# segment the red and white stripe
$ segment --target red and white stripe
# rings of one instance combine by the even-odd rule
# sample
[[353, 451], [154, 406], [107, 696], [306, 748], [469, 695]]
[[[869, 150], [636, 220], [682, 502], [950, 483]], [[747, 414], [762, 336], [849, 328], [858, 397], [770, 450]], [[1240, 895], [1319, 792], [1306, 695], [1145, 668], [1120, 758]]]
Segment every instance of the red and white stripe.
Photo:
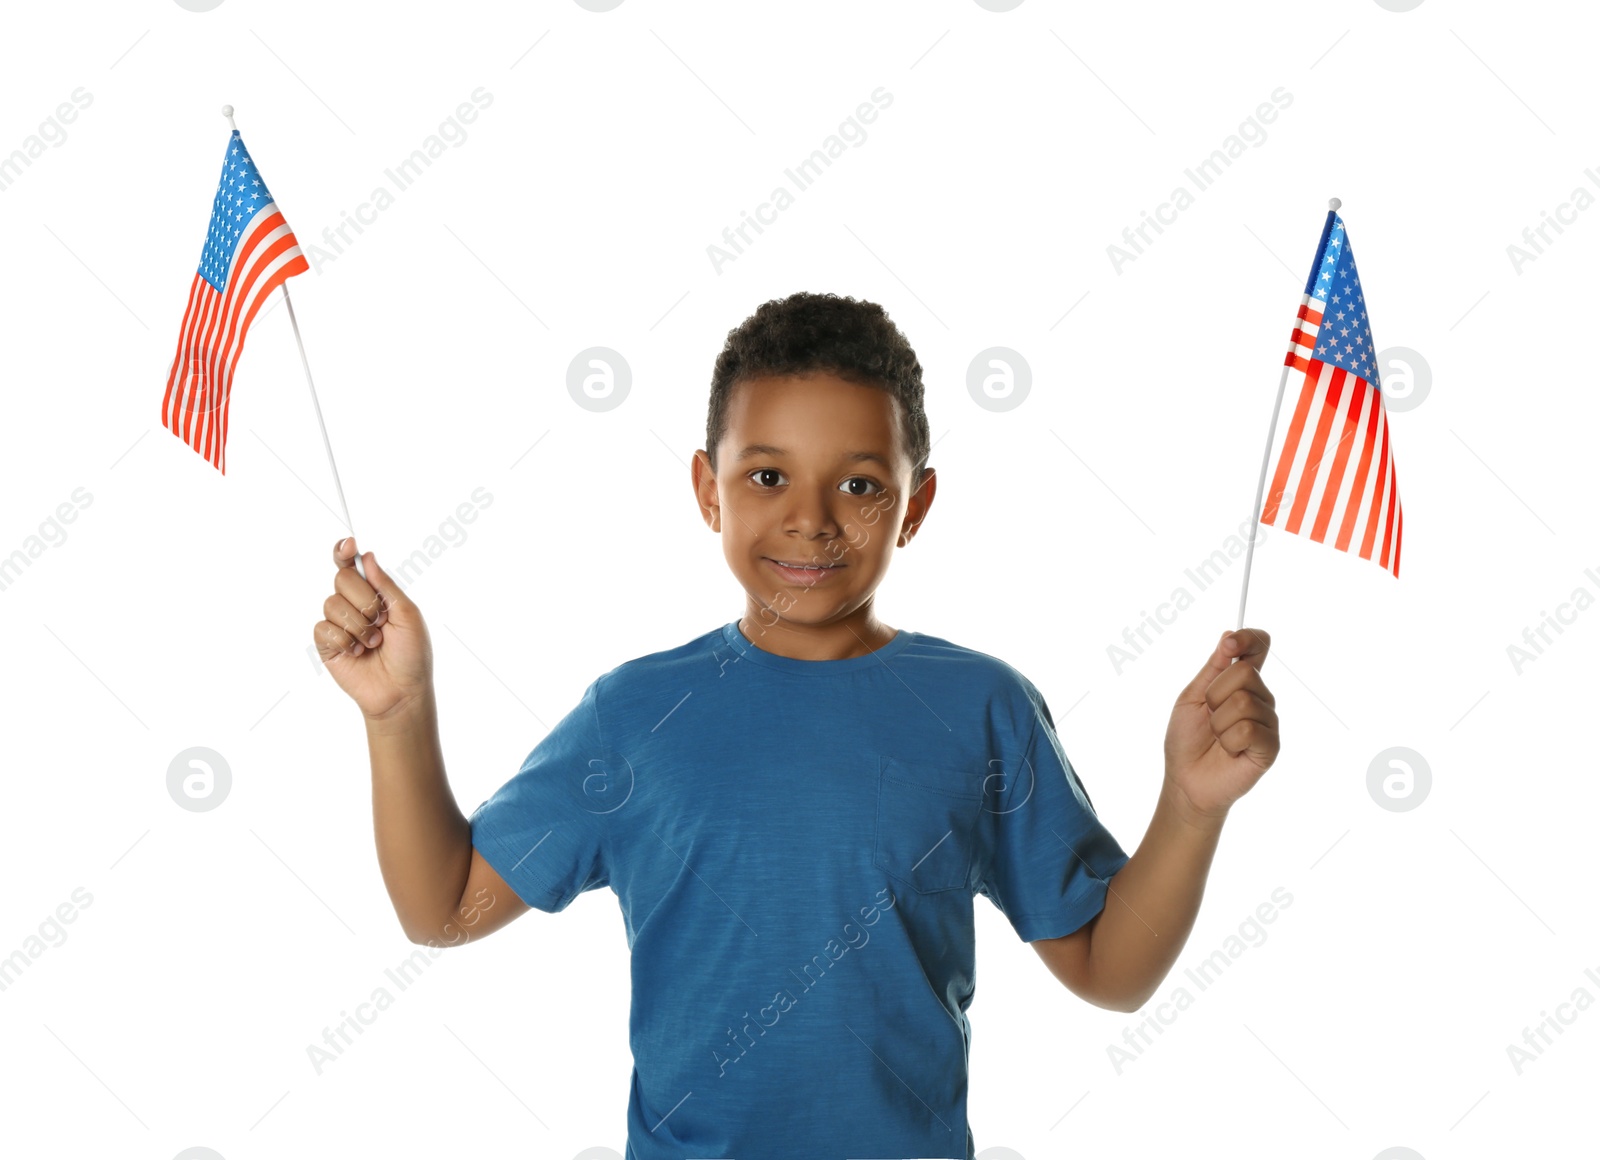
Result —
[[1398, 578], [1403, 519], [1385, 410], [1380, 390], [1362, 377], [1314, 357], [1322, 317], [1316, 300], [1305, 294], [1284, 363], [1300, 373], [1300, 387], [1294, 410], [1283, 432], [1260, 520], [1281, 528], [1374, 560]]
[[221, 295], [200, 272], [195, 274], [180, 331], [180, 339], [160, 411], [163, 424], [225, 474], [225, 451], [232, 377], [248, 330], [266, 297], [289, 277], [310, 269], [295, 237], [274, 203], [269, 202], [250, 219], [234, 252]]

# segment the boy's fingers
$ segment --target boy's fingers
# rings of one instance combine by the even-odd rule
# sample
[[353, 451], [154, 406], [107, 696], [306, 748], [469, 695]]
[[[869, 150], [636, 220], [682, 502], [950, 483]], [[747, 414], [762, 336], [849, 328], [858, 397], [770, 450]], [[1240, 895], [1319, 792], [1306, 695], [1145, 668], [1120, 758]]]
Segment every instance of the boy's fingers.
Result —
[[1242, 660], [1248, 666], [1259, 672], [1270, 647], [1270, 635], [1263, 630], [1246, 628], [1223, 633], [1210, 657], [1180, 695], [1178, 703], [1196, 703], [1207, 700], [1208, 692], [1212, 682], [1235, 667], [1233, 661]]
[[333, 554], [335, 565], [340, 568], [353, 568], [357, 551], [357, 547], [354, 537], [345, 537], [335, 544]]
[[1237, 638], [1238, 644], [1230, 650], [1230, 656], [1236, 660], [1242, 660], [1259, 670], [1263, 665], [1270, 647], [1270, 635], [1262, 629], [1243, 628], [1230, 635]]
[[400, 587], [378, 563], [374, 553], [368, 551], [364, 556], [364, 564], [370, 584], [381, 597], [390, 617], [401, 623], [408, 623], [417, 609]]
[[356, 650], [364, 650], [363, 646], [340, 626], [327, 620], [323, 620], [314, 627], [314, 640], [320, 657], [326, 663], [335, 657], [348, 652], [352, 655], [360, 655]]
[[1269, 764], [1275, 752], [1271, 744], [1271, 731], [1268, 726], [1254, 719], [1243, 719], [1217, 734], [1217, 741], [1227, 753], [1236, 757], [1249, 752], [1263, 759], [1262, 765]]
[[368, 647], [376, 647], [381, 641], [381, 630], [368, 615], [342, 595], [336, 594], [328, 597], [325, 602], [324, 613], [326, 622], [337, 626], [351, 638]]
[[1211, 717], [1211, 728], [1219, 738], [1238, 722], [1247, 720], [1254, 721], [1266, 728], [1275, 728], [1277, 723], [1276, 711], [1267, 701], [1248, 690], [1239, 690], [1214, 707]]
[[1230, 696], [1241, 690], [1248, 692], [1270, 705], [1275, 705], [1275, 697], [1268, 688], [1258, 669], [1249, 664], [1234, 664], [1215, 678], [1207, 688], [1204, 695], [1209, 708], [1215, 710]]
[[[333, 609], [335, 601], [345, 601], [364, 618], [363, 624], [371, 624], [377, 621], [384, 608], [383, 603], [370, 581], [363, 578], [353, 565], [354, 561], [353, 555], [348, 563], [342, 563], [334, 578], [335, 595], [329, 597], [328, 607]], [[328, 620], [338, 623], [336, 617], [329, 612]]]

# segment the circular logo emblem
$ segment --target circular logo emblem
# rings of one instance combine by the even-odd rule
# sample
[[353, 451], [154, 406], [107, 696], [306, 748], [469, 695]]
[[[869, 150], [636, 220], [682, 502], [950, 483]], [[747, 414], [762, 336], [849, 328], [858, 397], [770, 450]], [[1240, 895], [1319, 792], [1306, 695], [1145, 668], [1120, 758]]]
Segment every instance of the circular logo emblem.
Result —
[[1420, 806], [1427, 797], [1431, 788], [1431, 770], [1426, 760], [1417, 752], [1409, 748], [1396, 746], [1383, 750], [1370, 763], [1367, 775], [1367, 786], [1370, 796], [1380, 807], [1393, 812], [1407, 812]]
[[596, 346], [581, 351], [570, 362], [567, 372], [568, 390], [575, 402], [584, 409], [597, 412], [609, 411], [620, 405], [628, 395], [631, 385], [631, 369], [626, 360], [619, 352], [607, 347]]
[[969, 392], [976, 403], [987, 410], [999, 412], [1015, 409], [1025, 400], [1031, 387], [1031, 369], [1027, 361], [1019, 352], [1007, 347], [995, 346], [979, 352], [970, 363], [967, 374]]
[[[221, 805], [231, 791], [231, 771], [226, 761], [214, 750], [201, 746], [186, 749], [173, 758], [168, 768], [166, 780], [169, 794], [180, 807], [193, 812], [207, 812]], [[197, 1153], [195, 1160], [203, 1160]]]

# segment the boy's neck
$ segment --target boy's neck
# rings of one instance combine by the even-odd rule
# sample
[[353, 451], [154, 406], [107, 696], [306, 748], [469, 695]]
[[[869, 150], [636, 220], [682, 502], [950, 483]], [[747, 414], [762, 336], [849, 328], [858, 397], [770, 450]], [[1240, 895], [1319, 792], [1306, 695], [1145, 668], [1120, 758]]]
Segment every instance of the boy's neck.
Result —
[[826, 624], [809, 624], [790, 621], [767, 610], [749, 609], [737, 623], [738, 631], [756, 647], [773, 654], [799, 660], [822, 661], [848, 659], [865, 655], [881, 648], [896, 637], [897, 630], [879, 621], [869, 603], [846, 618]]

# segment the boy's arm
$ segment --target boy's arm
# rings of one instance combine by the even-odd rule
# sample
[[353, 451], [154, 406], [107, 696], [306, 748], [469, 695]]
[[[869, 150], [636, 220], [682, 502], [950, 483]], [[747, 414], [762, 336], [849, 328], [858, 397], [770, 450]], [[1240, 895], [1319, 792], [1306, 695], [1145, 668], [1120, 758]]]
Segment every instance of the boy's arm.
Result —
[[1057, 979], [1084, 1000], [1106, 1009], [1135, 1012], [1150, 998], [1170, 970], [1192, 930], [1224, 819], [1188, 814], [1167, 785], [1163, 790], [1145, 837], [1127, 863], [1109, 881], [1106, 905], [1094, 919], [1070, 935], [1030, 943]]
[[354, 537], [344, 537], [334, 546], [335, 591], [323, 604], [324, 619], [314, 627], [314, 640], [328, 672], [361, 709], [367, 732], [372, 773], [374, 826], [380, 869], [403, 931], [414, 943], [453, 944], [494, 931], [528, 908], [472, 847], [470, 823], [459, 810], [447, 784], [439, 738], [429, 635], [420, 609], [368, 551], [365, 556], [365, 576], [355, 566], [358, 551]]
[[1275, 699], [1259, 675], [1271, 638], [1262, 630], [1244, 629], [1224, 634], [1206, 664], [1176, 699], [1165, 742], [1166, 774], [1152, 821], [1135, 854], [1109, 881], [1107, 903], [1095, 918], [1071, 935], [1031, 943], [1055, 976], [1086, 1001], [1114, 1010], [1135, 1012], [1154, 994], [1184, 946], [1197, 915], [1208, 872], [1228, 810], [1272, 766], [1280, 747]]
[[494, 932], [529, 909], [472, 845], [470, 824], [457, 805], [447, 783], [438, 731], [436, 703], [431, 691], [393, 717], [366, 720], [373, 781], [374, 830], [381, 873], [404, 932], [416, 944], [453, 945]]

